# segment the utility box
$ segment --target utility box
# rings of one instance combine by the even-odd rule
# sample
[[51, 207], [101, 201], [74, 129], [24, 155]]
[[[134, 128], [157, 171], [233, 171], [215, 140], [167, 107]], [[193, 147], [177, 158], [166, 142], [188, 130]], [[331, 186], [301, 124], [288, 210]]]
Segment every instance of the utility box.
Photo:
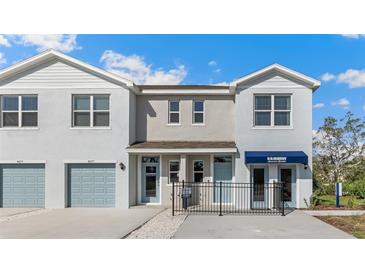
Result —
[[182, 188], [181, 197], [183, 201], [182, 200], [183, 206], [183, 208], [186, 210], [187, 209], [189, 205], [189, 201], [190, 201], [192, 195], [190, 194], [192, 193], [191, 188]]

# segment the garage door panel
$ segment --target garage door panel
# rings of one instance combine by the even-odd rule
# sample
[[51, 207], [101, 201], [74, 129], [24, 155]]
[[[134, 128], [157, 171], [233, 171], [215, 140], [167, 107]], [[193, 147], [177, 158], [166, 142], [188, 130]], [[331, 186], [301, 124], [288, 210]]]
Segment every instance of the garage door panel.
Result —
[[115, 207], [115, 164], [72, 164], [68, 166], [69, 194], [69, 207]]
[[42, 164], [5, 164], [0, 166], [0, 188], [2, 191], [0, 199], [0, 207], [44, 207], [45, 203], [44, 194], [45, 196], [45, 166]]
[[105, 189], [103, 188], [95, 188], [94, 192], [96, 196], [97, 195], [105, 195], [107, 193]]

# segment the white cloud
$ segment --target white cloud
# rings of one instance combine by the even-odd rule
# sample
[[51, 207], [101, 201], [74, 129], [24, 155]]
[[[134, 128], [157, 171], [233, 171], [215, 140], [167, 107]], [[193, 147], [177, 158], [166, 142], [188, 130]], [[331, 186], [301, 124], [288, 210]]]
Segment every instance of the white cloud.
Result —
[[333, 101], [332, 104], [334, 106], [340, 106], [346, 108], [344, 109], [348, 109], [349, 104], [350, 106], [350, 102], [349, 100], [345, 98], [342, 98], [336, 101]]
[[359, 39], [361, 37], [365, 37], [365, 34], [342, 34], [343, 37], [355, 39]]
[[365, 87], [365, 70], [349, 69], [344, 72], [337, 75], [332, 74], [327, 72], [321, 76], [321, 79], [326, 82], [334, 80], [338, 83], [343, 83], [347, 84], [350, 88], [358, 88]]
[[0, 35], [0, 46], [10, 47], [11, 46], [8, 40], [4, 35]]
[[221, 86], [219, 85], [225, 86], [226, 85], [230, 85], [230, 83], [225, 81], [224, 81], [222, 82], [221, 82], [213, 84], [214, 85]]
[[318, 104], [314, 104], [313, 107], [315, 109], [319, 109], [324, 107], [326, 105], [323, 103], [316, 103]]
[[365, 105], [363, 105], [362, 108], [365, 112]]
[[4, 54], [0, 52], [0, 65], [5, 64], [7, 62], [4, 56]]
[[161, 68], [153, 70], [151, 64], [146, 64], [143, 57], [135, 55], [126, 56], [120, 53], [115, 52], [111, 50], [106, 50], [100, 58], [100, 62], [104, 63], [105, 69], [111, 72], [118, 74], [123, 77], [132, 80], [138, 84], [179, 84], [183, 81], [187, 74], [186, 68], [182, 65], [180, 65], [175, 68], [166, 71]]
[[219, 68], [217, 69], [215, 69], [214, 72], [216, 73], [220, 73], [221, 71], [221, 69]]
[[15, 42], [14, 43], [23, 45], [24, 46], [36, 46], [38, 51], [43, 51], [50, 48], [64, 52], [68, 53], [76, 49], [81, 49], [81, 47], [77, 45], [77, 35], [71, 34], [73, 35], [53, 34], [27, 34], [23, 35], [12, 35], [8, 37]]
[[208, 62], [208, 65], [211, 66], [217, 66], [218, 63], [216, 62], [218, 61], [212, 60]]
[[327, 72], [321, 76], [321, 80], [325, 82], [327, 82], [335, 79], [336, 77], [335, 75]]
[[337, 82], [340, 83], [344, 83], [348, 84], [350, 88], [354, 88], [365, 87], [365, 71], [361, 70], [352, 69], [348, 69], [346, 72], [342, 73], [340, 73], [337, 77]]

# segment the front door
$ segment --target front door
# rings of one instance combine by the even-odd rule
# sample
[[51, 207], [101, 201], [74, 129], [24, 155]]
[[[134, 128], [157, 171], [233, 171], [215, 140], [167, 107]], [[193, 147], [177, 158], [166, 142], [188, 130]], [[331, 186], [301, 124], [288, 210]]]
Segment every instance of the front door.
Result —
[[232, 156], [215, 156], [214, 159], [214, 180], [215, 184], [214, 191], [214, 201], [215, 203], [219, 202], [220, 197], [219, 184], [221, 181], [222, 183], [222, 203], [231, 203], [232, 201], [232, 189], [228, 183], [232, 183]]
[[159, 161], [158, 157], [143, 157], [142, 162], [142, 203], [160, 203], [160, 182]]
[[252, 208], [257, 209], [264, 209], [268, 208], [267, 194], [267, 189], [265, 188], [266, 178], [266, 171], [265, 167], [252, 167], [251, 174], [252, 186], [251, 191], [252, 189], [251, 194]]
[[289, 207], [295, 208], [296, 206], [296, 187], [295, 168], [293, 167], [280, 167], [279, 170], [279, 181], [283, 183], [284, 185], [284, 200], [285, 204]]

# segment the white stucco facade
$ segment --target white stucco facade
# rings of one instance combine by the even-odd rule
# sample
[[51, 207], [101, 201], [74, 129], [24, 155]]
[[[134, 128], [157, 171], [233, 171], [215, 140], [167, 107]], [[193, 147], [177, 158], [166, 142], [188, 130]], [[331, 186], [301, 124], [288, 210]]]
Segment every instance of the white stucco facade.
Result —
[[[308, 157], [309, 161], [306, 167], [302, 164], [291, 164], [295, 178], [296, 208], [306, 207], [312, 192], [312, 92], [319, 86], [318, 82], [291, 71], [287, 71], [278, 65], [233, 82], [228, 86], [216, 87], [212, 86], [177, 87], [150, 87], [136, 86], [129, 81], [107, 73], [59, 53], [52, 51], [0, 72], [0, 96], [33, 94], [38, 96], [38, 126], [33, 128], [14, 128], [0, 127], [0, 165], [12, 164], [17, 165], [30, 163], [45, 164], [45, 208], [61, 208], [69, 206], [68, 164], [112, 164], [115, 168], [115, 207], [124, 208], [143, 202], [143, 179], [146, 174], [142, 172], [143, 157], [158, 157], [158, 171], [154, 170], [159, 186], [157, 199], [152, 203], [170, 205], [169, 164], [171, 160], [180, 161], [179, 180], [194, 181], [194, 162], [199, 160], [204, 162], [203, 181], [214, 181], [214, 157], [224, 155], [233, 156], [232, 181], [248, 183], [252, 181], [251, 165], [245, 165], [245, 151], [303, 151]], [[72, 95], [110, 95], [110, 125], [105, 128], [78, 128], [72, 126]], [[255, 94], [287, 94], [291, 96], [291, 125], [287, 127], [258, 128], [253, 125], [254, 99]], [[127, 148], [137, 142], [185, 142], [188, 148], [149, 149], [132, 151]], [[178, 100], [180, 104], [180, 116], [181, 122], [177, 125], [168, 125], [168, 100]], [[192, 124], [193, 100], [204, 100], [204, 124], [198, 125]], [[268, 183], [279, 180], [279, 166], [285, 164], [264, 164], [267, 173]], [[208, 147], [214, 142], [235, 143], [235, 148]], [[204, 148], [189, 148], [189, 142], [206, 142]]]
[[[250, 165], [244, 165], [245, 161], [244, 157], [245, 151], [302, 151], [308, 155], [309, 162], [307, 167], [301, 164], [290, 164], [295, 171], [296, 189], [297, 193], [296, 202], [296, 207], [300, 208], [306, 207], [312, 192], [312, 89], [307, 86], [303, 83], [290, 79], [279, 73], [273, 73], [245, 84], [245, 86], [238, 86], [236, 93], [235, 118], [235, 128], [236, 132], [235, 139], [238, 151], [236, 159], [236, 178], [238, 181], [251, 182], [250, 173]], [[291, 116], [292, 121], [290, 127], [280, 127], [262, 128], [254, 127], [253, 115], [254, 111], [253, 107], [254, 95], [261, 95], [277, 95], [286, 94], [291, 96], [292, 111]], [[266, 164], [269, 181], [279, 181], [278, 168], [281, 164]]]
[[[135, 99], [133, 93], [123, 85], [111, 82], [63, 60], [51, 58], [41, 64], [14, 75], [0, 82], [0, 96], [36, 94], [38, 98], [38, 126], [34, 128], [0, 128], [0, 163], [9, 164], [45, 163], [45, 208], [62, 208], [67, 207], [67, 165], [73, 163], [109, 163], [115, 165], [115, 206], [121, 208], [127, 208], [129, 204], [129, 169], [121, 170], [119, 166], [120, 162], [129, 167], [129, 157], [124, 148], [135, 141], [134, 126], [133, 120], [134, 112], [130, 109]], [[106, 128], [78, 128], [72, 127], [72, 96], [81, 94], [104, 94], [110, 96], [110, 125]]]

